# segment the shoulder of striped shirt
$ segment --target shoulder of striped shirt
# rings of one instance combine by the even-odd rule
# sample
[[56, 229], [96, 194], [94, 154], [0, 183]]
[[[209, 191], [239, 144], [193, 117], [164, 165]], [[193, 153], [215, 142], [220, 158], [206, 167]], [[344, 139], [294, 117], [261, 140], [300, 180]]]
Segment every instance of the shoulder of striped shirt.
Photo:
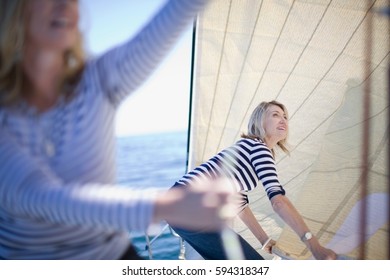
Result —
[[248, 138], [243, 138], [239, 139], [236, 143], [237, 144], [244, 142], [249, 143], [251, 145], [260, 145], [266, 147], [265, 143], [260, 140], [256, 140]]

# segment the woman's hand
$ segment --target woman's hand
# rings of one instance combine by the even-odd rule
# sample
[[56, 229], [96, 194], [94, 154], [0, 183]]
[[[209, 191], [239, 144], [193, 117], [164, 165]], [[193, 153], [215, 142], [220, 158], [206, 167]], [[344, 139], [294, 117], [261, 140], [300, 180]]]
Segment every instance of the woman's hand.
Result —
[[337, 259], [337, 255], [333, 250], [323, 247], [320, 253], [316, 253], [316, 259], [331, 260], [335, 260]]
[[154, 220], [157, 221], [162, 219], [166, 220], [169, 224], [192, 230], [200, 230], [217, 231], [222, 229], [226, 224], [227, 220], [232, 219], [236, 214], [237, 205], [233, 203], [236, 193], [232, 189], [230, 183], [225, 180], [219, 180], [217, 181], [207, 181], [200, 184], [189, 186], [180, 186], [172, 188], [157, 198], [154, 215]]
[[270, 254], [272, 254], [272, 247], [276, 245], [276, 241], [270, 238], [271, 239], [269, 239], [265, 242], [261, 248], [263, 250]]
[[314, 258], [318, 260], [333, 260], [337, 259], [337, 255], [333, 250], [323, 247], [314, 236], [313, 238], [308, 241], [305, 242], [310, 250]]

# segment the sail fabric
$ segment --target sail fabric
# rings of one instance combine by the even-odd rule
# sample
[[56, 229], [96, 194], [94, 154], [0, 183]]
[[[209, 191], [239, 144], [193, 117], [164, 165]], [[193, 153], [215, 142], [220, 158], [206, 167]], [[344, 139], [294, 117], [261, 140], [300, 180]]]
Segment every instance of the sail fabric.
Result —
[[[278, 100], [287, 107], [289, 114], [289, 138], [290, 156], [277, 152], [276, 159], [279, 176], [287, 194], [321, 243], [340, 253], [357, 259], [361, 245], [366, 247], [365, 259], [386, 259], [389, 242], [389, 187], [388, 177], [389, 115], [389, 84], [388, 79], [390, 46], [389, 35], [389, 17], [380, 12], [388, 5], [386, 0], [371, 1], [357, 0], [304, 0], [300, 1], [284, 0], [212, 0], [198, 18], [196, 32], [193, 95], [191, 114], [189, 169], [205, 161], [218, 152], [238, 140], [242, 132], [246, 132], [246, 126], [252, 110], [262, 101]], [[269, 235], [276, 239], [279, 247], [299, 259], [310, 259], [311, 255], [299, 238], [273, 211], [263, 189], [259, 187], [249, 194], [250, 205], [256, 216]], [[362, 201], [367, 205], [365, 244], [361, 244], [360, 222]], [[363, 124], [369, 122], [369, 139], [368, 160], [363, 162]], [[257, 248], [262, 247], [238, 220], [235, 228]], [[368, 167], [368, 191], [366, 197], [362, 196], [362, 166]], [[363, 98], [369, 84], [370, 105]], [[364, 117], [364, 105], [369, 105], [369, 118]], [[372, 29], [367, 28], [369, 19], [372, 19]], [[367, 40], [373, 45], [367, 49]]]

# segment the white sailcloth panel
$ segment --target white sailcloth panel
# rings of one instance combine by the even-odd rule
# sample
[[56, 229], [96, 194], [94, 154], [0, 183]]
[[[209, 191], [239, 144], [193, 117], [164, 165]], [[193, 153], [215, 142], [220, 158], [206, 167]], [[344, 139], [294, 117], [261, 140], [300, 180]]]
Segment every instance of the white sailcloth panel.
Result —
[[[388, 241], [388, 173], [387, 160], [389, 140], [388, 101], [389, 32], [389, 17], [378, 12], [387, 6], [387, 0], [369, 2], [373, 4], [368, 11], [364, 0], [311, 0], [303, 1], [281, 0], [212, 0], [198, 20], [196, 44], [194, 94], [192, 113], [190, 152], [190, 168], [204, 161], [222, 149], [234, 143], [246, 129], [246, 125], [251, 111], [262, 101], [278, 100], [288, 107], [290, 131], [289, 138], [291, 155], [277, 154], [276, 159], [281, 181], [291, 199], [321, 243], [339, 252], [356, 258], [359, 246], [359, 205], [361, 185], [362, 158], [363, 90], [368, 77], [372, 83], [370, 112], [369, 187], [368, 195], [369, 215], [367, 225], [367, 259], [386, 259]], [[281, 248], [302, 259], [311, 257], [297, 237], [272, 210], [261, 184], [256, 190], [250, 193], [251, 207], [269, 235], [276, 239]], [[367, 38], [366, 23], [369, 11], [373, 15], [372, 52], [369, 75], [365, 71], [365, 42]], [[257, 248], [261, 246], [237, 220], [236, 229]]]

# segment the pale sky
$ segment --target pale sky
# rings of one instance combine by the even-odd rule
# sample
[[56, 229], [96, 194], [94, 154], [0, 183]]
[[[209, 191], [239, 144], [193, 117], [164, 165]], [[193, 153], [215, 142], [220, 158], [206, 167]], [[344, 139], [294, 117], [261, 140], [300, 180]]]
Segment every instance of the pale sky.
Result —
[[[117, 136], [121, 136], [161, 132], [187, 130], [189, 105], [192, 26], [189, 25], [187, 31], [170, 54], [149, 80], [123, 103], [117, 115], [116, 130]], [[90, 53], [99, 54], [113, 46], [126, 40], [133, 36], [166, 1], [167, 0], [80, 0], [81, 18], [81, 28], [84, 34], [85, 45]]]

